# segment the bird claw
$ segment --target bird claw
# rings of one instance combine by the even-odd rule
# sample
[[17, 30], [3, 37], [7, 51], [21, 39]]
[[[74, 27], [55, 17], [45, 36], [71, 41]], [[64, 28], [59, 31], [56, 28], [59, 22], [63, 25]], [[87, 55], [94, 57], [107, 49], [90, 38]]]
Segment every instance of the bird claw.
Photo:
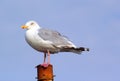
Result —
[[47, 63], [43, 63], [44, 64], [40, 64], [42, 65], [40, 66], [47, 67], [51, 64]]

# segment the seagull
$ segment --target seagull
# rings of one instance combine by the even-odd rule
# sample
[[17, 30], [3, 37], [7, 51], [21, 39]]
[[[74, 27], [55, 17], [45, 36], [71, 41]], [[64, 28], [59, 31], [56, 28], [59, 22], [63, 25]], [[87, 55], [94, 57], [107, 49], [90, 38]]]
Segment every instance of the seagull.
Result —
[[[80, 47], [76, 47], [66, 36], [62, 35], [58, 32], [50, 29], [40, 27], [36, 21], [28, 21], [26, 24], [21, 26], [22, 29], [26, 29], [25, 38], [25, 39], [30, 46], [34, 49], [40, 52], [43, 52], [44, 54], [44, 59], [43, 64], [41, 64], [42, 66], [47, 67], [50, 63], [50, 54], [54, 54], [60, 52], [72, 52], [77, 54], [81, 54], [82, 51], [89, 51], [89, 48]], [[47, 56], [47, 61], [48, 61], [46, 64], [46, 58]]]

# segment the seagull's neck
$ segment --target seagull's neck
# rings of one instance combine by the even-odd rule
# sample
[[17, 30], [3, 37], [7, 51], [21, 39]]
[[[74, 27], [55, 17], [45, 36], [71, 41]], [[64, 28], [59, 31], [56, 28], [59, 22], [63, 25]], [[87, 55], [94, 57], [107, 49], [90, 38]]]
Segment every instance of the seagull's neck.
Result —
[[26, 35], [33, 35], [37, 33], [39, 29], [42, 29], [39, 27], [35, 27], [30, 29], [29, 28], [26, 32]]
[[30, 30], [35, 31], [41, 29], [40, 27], [36, 28], [33, 28]]

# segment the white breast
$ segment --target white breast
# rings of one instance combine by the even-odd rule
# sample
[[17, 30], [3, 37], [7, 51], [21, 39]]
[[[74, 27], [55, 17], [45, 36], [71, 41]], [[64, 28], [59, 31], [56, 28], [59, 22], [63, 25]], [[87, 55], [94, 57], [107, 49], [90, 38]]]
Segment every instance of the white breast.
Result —
[[25, 38], [28, 44], [33, 48], [39, 51], [43, 52], [47, 50], [47, 49], [51, 51], [55, 51], [56, 48], [52, 46], [52, 42], [43, 40], [42, 37], [41, 39], [37, 33], [39, 32], [31, 30], [27, 30], [26, 33], [26, 34]]

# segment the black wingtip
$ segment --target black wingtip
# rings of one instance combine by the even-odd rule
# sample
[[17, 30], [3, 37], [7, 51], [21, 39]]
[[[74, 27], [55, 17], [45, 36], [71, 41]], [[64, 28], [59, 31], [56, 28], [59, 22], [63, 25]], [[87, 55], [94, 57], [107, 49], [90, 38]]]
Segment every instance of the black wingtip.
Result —
[[84, 51], [89, 51], [89, 48], [80, 47], [79, 49], [78, 47], [79, 50]]
[[84, 48], [87, 50], [85, 51], [90, 51], [89, 48]]

